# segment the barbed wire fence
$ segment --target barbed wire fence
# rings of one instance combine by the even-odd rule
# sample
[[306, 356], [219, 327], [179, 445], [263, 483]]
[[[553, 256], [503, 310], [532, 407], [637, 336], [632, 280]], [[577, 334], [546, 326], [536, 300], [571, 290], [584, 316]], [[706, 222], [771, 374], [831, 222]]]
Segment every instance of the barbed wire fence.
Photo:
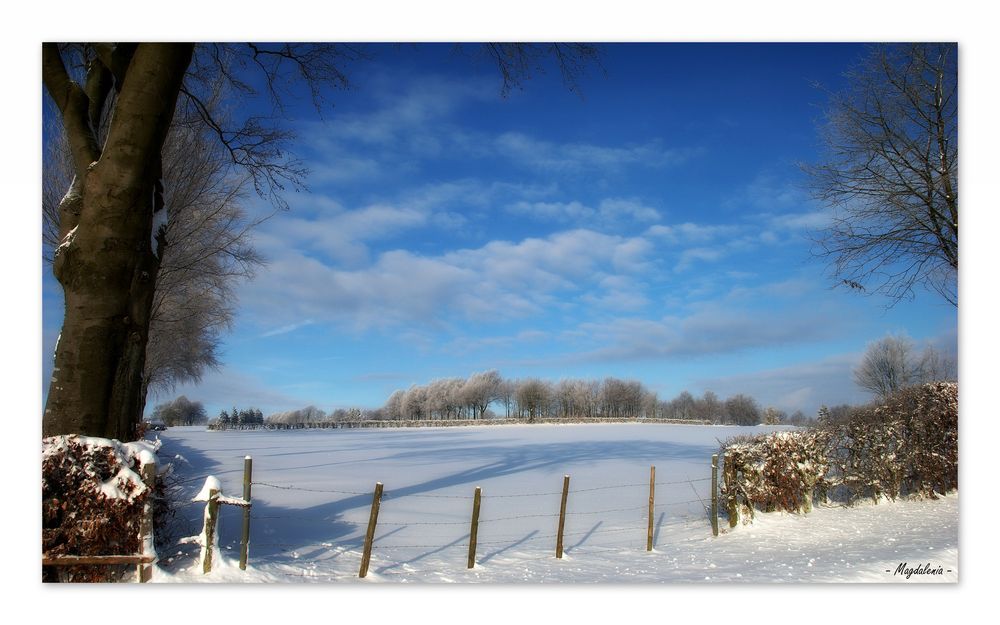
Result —
[[[291, 522], [300, 528], [306, 525], [329, 526], [330, 520], [291, 512], [284, 514], [255, 514], [249, 497], [250, 487], [310, 493], [373, 498], [366, 536], [327, 540], [290, 542], [285, 536], [270, 538], [274, 530], [268, 529], [268, 539], [253, 542], [253, 547], [293, 553], [297, 559], [299, 551], [322, 548], [336, 557], [363, 549], [360, 577], [366, 577], [372, 552], [377, 552], [384, 570], [440, 552], [468, 549], [468, 568], [512, 549], [539, 549], [538, 558], [518, 556], [519, 561], [552, 558], [551, 552], [543, 556], [544, 543], [556, 548], [555, 558], [562, 558], [564, 539], [578, 539], [568, 550], [583, 549], [588, 552], [619, 552], [641, 548], [652, 552], [654, 545], [654, 526], [658, 533], [666, 517], [673, 521], [698, 519], [709, 521], [713, 535], [718, 535], [717, 520], [710, 517], [717, 508], [718, 485], [716, 471], [711, 477], [655, 481], [655, 467], [651, 467], [650, 481], [569, 488], [569, 476], [565, 476], [564, 490], [488, 493], [477, 490], [476, 495], [441, 493], [410, 493], [405, 487], [395, 491], [377, 483], [375, 490], [326, 488], [268, 481], [253, 481], [248, 468], [244, 476], [247, 513], [242, 541], [220, 542], [219, 548], [232, 550], [238, 543], [245, 559], [249, 538], [249, 520], [256, 524], [282, 520]], [[643, 494], [643, 505], [607, 505], [608, 496], [613, 491], [648, 488], [648, 498]], [[542, 511], [550, 502], [531, 503], [533, 510], [519, 513], [505, 511], [521, 509], [511, 502], [558, 497], [563, 498], [558, 511]], [[414, 500], [437, 500], [441, 502], [430, 515], [423, 508], [407, 505]], [[663, 487], [672, 487], [672, 498], [654, 501], [654, 490]], [[690, 487], [694, 497], [677, 497], [684, 487]], [[408, 559], [405, 550], [430, 550]], [[478, 560], [477, 550], [480, 546], [492, 552]], [[589, 529], [565, 526], [596, 521]], [[199, 476], [176, 481], [181, 485], [207, 476]], [[480, 519], [480, 505], [490, 513]], [[223, 495], [219, 503], [231, 503]], [[689, 513], [692, 507], [699, 511], [695, 514]], [[407, 513], [416, 518], [406, 520]]]

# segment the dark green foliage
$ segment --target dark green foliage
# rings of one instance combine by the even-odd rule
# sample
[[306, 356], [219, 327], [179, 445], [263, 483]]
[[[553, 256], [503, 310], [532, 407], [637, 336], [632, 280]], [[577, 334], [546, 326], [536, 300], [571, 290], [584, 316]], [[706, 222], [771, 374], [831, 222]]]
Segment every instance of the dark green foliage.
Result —
[[207, 414], [202, 402], [192, 402], [182, 395], [172, 401], [156, 406], [151, 416], [154, 421], [160, 421], [168, 426], [181, 426], [198, 425], [207, 423]]
[[262, 411], [257, 408], [238, 409], [234, 406], [231, 414], [223, 410], [215, 421], [209, 425], [209, 429], [219, 430], [230, 429], [255, 429], [264, 425], [264, 417]]

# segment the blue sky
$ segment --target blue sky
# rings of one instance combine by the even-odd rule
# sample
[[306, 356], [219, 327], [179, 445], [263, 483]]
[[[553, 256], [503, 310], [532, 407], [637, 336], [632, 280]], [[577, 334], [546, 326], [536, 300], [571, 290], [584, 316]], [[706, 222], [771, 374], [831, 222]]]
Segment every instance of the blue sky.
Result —
[[[150, 397], [150, 406], [181, 393], [205, 403], [211, 415], [232, 405], [260, 407], [266, 413], [314, 404], [322, 408], [381, 405], [394, 389], [496, 368], [506, 377], [638, 378], [666, 400], [681, 392], [750, 393], [764, 404], [814, 414], [819, 405], [867, 400], [851, 381], [851, 371], [869, 342], [893, 332], [953, 353], [957, 350], [958, 311], [931, 292], [886, 309], [887, 300], [832, 289], [825, 261], [812, 256], [810, 239], [828, 217], [809, 197], [797, 164], [818, 159], [817, 125], [827, 96], [813, 84], [842, 88], [841, 74], [865, 51], [860, 44], [620, 44], [604, 46], [603, 67], [581, 79], [582, 96], [569, 92], [552, 68], [502, 99], [498, 74], [486, 60], [456, 56], [447, 45], [377, 46], [373, 60], [350, 67], [351, 90], [330, 94], [335, 107], [320, 120], [306, 104], [290, 110], [299, 137], [294, 149], [310, 168], [309, 193], [289, 194], [290, 210], [272, 217], [256, 230], [255, 244], [270, 262], [241, 289], [238, 322], [223, 346], [223, 368], [166, 396]], [[60, 292], [46, 267], [43, 271], [43, 354], [51, 354], [61, 315]], [[253, 200], [252, 210], [267, 211], [265, 202]], [[43, 356], [43, 380], [52, 362]]]

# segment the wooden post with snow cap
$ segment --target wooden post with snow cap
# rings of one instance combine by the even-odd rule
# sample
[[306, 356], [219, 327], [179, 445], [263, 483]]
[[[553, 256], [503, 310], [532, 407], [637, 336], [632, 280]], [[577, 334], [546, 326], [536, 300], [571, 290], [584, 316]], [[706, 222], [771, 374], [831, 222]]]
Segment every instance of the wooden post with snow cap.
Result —
[[[241, 549], [239, 567], [242, 571], [246, 569], [248, 558], [248, 550], [250, 526], [250, 506], [245, 506], [242, 511], [243, 516], [242, 521]], [[249, 456], [245, 456], [244, 463], [243, 494], [243, 500], [249, 503], [251, 501], [252, 467], [252, 458]]]
[[202, 489], [193, 501], [207, 501], [204, 517], [204, 528], [201, 537], [201, 557], [203, 574], [211, 573], [214, 546], [216, 542], [216, 534], [218, 518], [218, 501], [221, 491], [221, 482], [214, 476], [207, 476]]
[[717, 485], [718, 479], [718, 455], [712, 455], [711, 462], [711, 521], [713, 536], [718, 536], [719, 532], [718, 517], [718, 489]]
[[565, 475], [563, 485], [557, 538], [556, 557], [561, 560], [563, 554], [563, 544], [565, 520], [570, 477], [569, 475]]
[[383, 483], [377, 482], [374, 491], [368, 527], [366, 533], [363, 554], [359, 575], [360, 579], [366, 577], [369, 567], [372, 547], [383, 489]]

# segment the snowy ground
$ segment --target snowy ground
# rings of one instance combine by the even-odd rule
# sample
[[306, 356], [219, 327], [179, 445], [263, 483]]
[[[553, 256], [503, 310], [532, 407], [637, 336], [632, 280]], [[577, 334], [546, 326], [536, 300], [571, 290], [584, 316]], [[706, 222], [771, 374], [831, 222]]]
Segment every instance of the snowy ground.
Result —
[[[954, 582], [958, 580], [958, 494], [933, 501], [906, 501], [853, 507], [819, 507], [811, 515], [760, 514], [752, 525], [740, 526], [713, 539], [707, 513], [711, 455], [728, 436], [776, 428], [628, 424], [602, 425], [471, 426], [462, 428], [261, 432], [208, 432], [201, 428], [174, 428], [162, 433], [161, 462], [173, 461], [180, 503], [171, 549], [162, 549], [154, 582], [545, 582]], [[238, 570], [240, 511], [224, 506], [220, 528], [221, 564], [207, 577], [196, 566], [197, 548], [180, 539], [200, 532], [203, 504], [185, 503], [197, 493], [208, 474], [219, 478], [227, 495], [240, 496], [244, 455], [253, 457], [253, 511], [249, 570]], [[385, 487], [370, 570], [365, 580], [358, 579], [362, 544], [376, 480]], [[483, 487], [476, 568], [467, 569], [469, 523], [475, 486]], [[571, 475], [564, 558], [554, 558], [563, 474]], [[656, 465], [655, 548], [646, 552], [649, 466]], [[940, 569], [942, 574], [905, 576], [895, 572], [901, 566]]]

